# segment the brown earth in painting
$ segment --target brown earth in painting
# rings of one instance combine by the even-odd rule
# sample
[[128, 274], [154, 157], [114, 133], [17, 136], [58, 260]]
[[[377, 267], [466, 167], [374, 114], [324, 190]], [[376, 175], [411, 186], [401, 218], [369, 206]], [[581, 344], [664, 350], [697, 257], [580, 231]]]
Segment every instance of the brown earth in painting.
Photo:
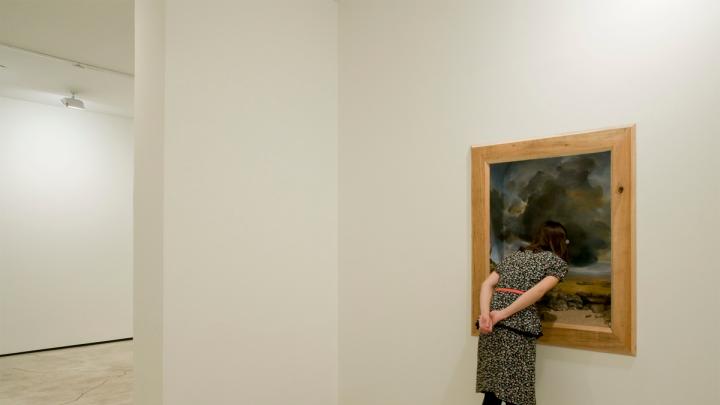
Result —
[[544, 320], [551, 326], [555, 323], [601, 327], [609, 327], [609, 321], [601, 314], [593, 313], [592, 310], [572, 310], [558, 311], [548, 310]]
[[610, 326], [611, 316], [611, 283], [607, 280], [602, 280], [585, 277], [567, 277], [552, 290], [537, 304], [543, 321], [591, 326]]
[[585, 293], [590, 295], [605, 296], [610, 297], [611, 293], [611, 284], [609, 280], [595, 279], [587, 277], [578, 277], [568, 276], [551, 291], [560, 291], [569, 294]]

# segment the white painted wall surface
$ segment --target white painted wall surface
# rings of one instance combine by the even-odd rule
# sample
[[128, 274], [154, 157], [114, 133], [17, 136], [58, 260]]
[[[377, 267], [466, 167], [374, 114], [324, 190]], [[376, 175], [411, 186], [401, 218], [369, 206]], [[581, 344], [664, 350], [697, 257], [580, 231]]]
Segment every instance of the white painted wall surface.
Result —
[[[147, 270], [157, 273], [135, 301], [154, 311], [160, 304], [151, 300], [152, 292], [162, 294], [163, 395], [164, 404], [301, 404], [328, 405], [337, 403], [337, 7], [331, 0], [207, 2], [182, 1], [167, 3], [164, 12], [148, 3], [138, 6], [138, 22], [137, 43], [153, 38], [152, 23], [164, 25], [165, 45], [156, 45], [156, 61], [138, 55], [137, 75], [162, 79], [156, 68], [164, 69], [164, 110], [161, 101], [145, 104], [148, 120], [141, 133], [155, 138], [137, 150], [146, 163], [136, 175], [164, 173], [156, 183], [165, 191], [153, 195], [147, 187], [137, 197], [148, 214], [157, 202], [162, 202], [162, 256], [159, 260], [150, 249], [142, 259]], [[157, 389], [146, 385], [139, 404], [158, 405], [150, 401]], [[158, 327], [147, 322], [140, 326], [147, 335]], [[164, 160], [164, 168], [151, 165], [153, 155]], [[145, 240], [145, 249], [159, 242], [157, 237]], [[155, 374], [143, 376], [143, 384], [152, 384]], [[159, 124], [147, 114], [157, 109]], [[145, 363], [146, 370], [157, 371], [155, 364]]]
[[720, 101], [720, 5], [711, 1], [461, 1], [341, 0], [340, 5], [340, 178], [339, 189], [340, 405], [478, 405], [483, 395], [474, 393], [477, 337], [470, 337], [470, 146], [506, 142], [637, 122], [637, 250], [638, 356], [632, 357], [542, 346], [538, 350], [537, 389], [539, 405], [720, 403], [720, 335], [716, 306], [720, 269], [713, 258], [718, 246], [718, 230]]
[[131, 119], [68, 109], [43, 105], [0, 97], [0, 354], [132, 337], [132, 204], [133, 144]]
[[163, 405], [163, 237], [164, 131], [165, 21], [164, 0], [140, 0], [135, 3], [135, 67], [134, 90], [135, 166], [134, 189], [134, 333], [134, 393], [133, 404], [138, 405]]

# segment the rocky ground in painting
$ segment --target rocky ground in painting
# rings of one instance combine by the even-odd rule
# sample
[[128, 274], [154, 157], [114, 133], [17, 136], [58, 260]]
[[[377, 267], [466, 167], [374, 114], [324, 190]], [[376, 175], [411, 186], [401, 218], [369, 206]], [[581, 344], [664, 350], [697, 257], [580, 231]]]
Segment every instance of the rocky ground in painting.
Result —
[[602, 326], [610, 326], [611, 320], [611, 305], [610, 282], [599, 280], [566, 279], [544, 297], [538, 304], [538, 308], [543, 321], [552, 322], [556, 321], [576, 324]]

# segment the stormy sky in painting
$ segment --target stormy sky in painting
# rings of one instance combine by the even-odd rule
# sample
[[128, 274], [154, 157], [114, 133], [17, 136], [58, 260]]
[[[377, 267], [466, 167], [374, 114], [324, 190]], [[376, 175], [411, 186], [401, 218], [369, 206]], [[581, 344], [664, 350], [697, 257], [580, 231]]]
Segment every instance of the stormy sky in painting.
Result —
[[610, 262], [610, 152], [599, 153], [494, 164], [490, 166], [491, 189], [490, 194], [492, 256], [496, 261], [506, 254], [530, 242], [536, 230], [546, 220], [560, 221], [567, 228], [570, 241], [570, 262], [574, 268]]

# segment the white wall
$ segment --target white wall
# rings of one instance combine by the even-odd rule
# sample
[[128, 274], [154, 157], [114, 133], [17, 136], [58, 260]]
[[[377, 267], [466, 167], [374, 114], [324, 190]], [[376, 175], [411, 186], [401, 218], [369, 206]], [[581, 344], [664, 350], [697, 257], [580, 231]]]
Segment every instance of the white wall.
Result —
[[132, 337], [132, 119], [66, 109], [60, 106], [54, 107], [0, 97], [0, 354]]
[[[146, 216], [161, 201], [162, 253], [161, 262], [147, 249], [143, 269], [162, 274], [153, 276], [153, 286], [136, 292], [136, 303], [155, 311], [160, 304], [150, 301], [154, 294], [162, 295], [163, 404], [333, 404], [337, 402], [337, 7], [332, 0], [253, 1], [205, 3], [186, 1], [167, 3], [164, 12], [145, 3], [138, 6], [137, 44], [153, 38], [152, 24], [165, 25], [165, 41], [154, 49], [166, 58], [137, 55], [137, 78], [149, 87], [159, 68], [164, 70], [164, 101], [139, 106], [148, 119], [140, 134], [162, 142], [157, 150], [152, 139], [137, 148], [145, 163], [164, 158], [164, 168], [137, 165], [138, 177], [164, 170], [158, 183], [164, 192], [154, 194], [146, 187], [137, 189]], [[148, 398], [156, 393], [146, 386], [139, 403], [157, 405]], [[157, 325], [135, 323], [148, 335]], [[160, 124], [148, 117], [158, 107]], [[159, 241], [145, 240], [145, 250]], [[153, 383], [146, 374], [141, 384]]]
[[134, 343], [134, 404], [163, 405], [163, 227], [164, 109], [165, 41], [164, 0], [140, 0], [135, 3], [135, 64], [134, 92], [135, 166], [134, 189]]
[[339, 222], [340, 290], [340, 401], [342, 405], [402, 404], [425, 405], [479, 404], [482, 396], [474, 393], [477, 337], [470, 337], [470, 145], [505, 142], [637, 122], [637, 248], [638, 356], [631, 357], [543, 346], [538, 350], [538, 405], [719, 403], [720, 333], [715, 309], [720, 270], [712, 255], [718, 245], [718, 135], [720, 131], [720, 5], [711, 1], [458, 1], [344, 0], [340, 2], [340, 150]]

